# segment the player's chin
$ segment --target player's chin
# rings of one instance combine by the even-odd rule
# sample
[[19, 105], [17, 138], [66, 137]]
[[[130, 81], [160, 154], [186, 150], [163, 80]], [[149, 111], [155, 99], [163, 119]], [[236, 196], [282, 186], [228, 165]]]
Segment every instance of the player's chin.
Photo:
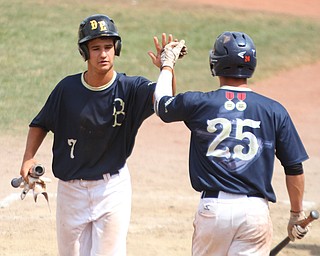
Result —
[[113, 65], [109, 62], [99, 62], [98, 66], [101, 71], [108, 71], [112, 69]]

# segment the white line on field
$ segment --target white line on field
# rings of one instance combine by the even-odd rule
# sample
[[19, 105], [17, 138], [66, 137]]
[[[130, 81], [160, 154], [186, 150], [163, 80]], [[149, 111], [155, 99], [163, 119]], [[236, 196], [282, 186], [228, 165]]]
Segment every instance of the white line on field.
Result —
[[[21, 196], [20, 198], [21, 193], [11, 193], [11, 194], [5, 197], [4, 199], [0, 200], [0, 210], [1, 208], [5, 208], [7, 207], [11, 204], [16, 201], [21, 200]], [[27, 197], [33, 197], [32, 192], [31, 194], [27, 194]], [[49, 194], [49, 198], [50, 197], [56, 196], [56, 194]]]
[[0, 208], [5, 208], [9, 206], [12, 202], [19, 200], [21, 200], [20, 197], [20, 193], [13, 193], [9, 195], [2, 200], [0, 202]]

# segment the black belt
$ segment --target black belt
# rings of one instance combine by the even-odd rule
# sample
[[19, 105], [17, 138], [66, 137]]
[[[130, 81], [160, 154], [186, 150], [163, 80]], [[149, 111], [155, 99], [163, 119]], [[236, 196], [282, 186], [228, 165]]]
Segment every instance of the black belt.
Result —
[[[201, 197], [202, 198], [218, 198], [219, 194], [220, 191], [203, 191]], [[265, 198], [263, 194], [259, 193], [256, 193], [256, 194], [247, 195], [247, 197], [254, 197]]]
[[112, 176], [120, 173], [118, 172], [120, 171], [112, 171], [114, 172], [109, 172], [102, 175], [92, 177], [86, 178], [81, 179], [83, 178], [75, 178], [78, 180], [93, 181], [101, 180], [105, 178], [102, 176], [109, 173], [111, 177]]

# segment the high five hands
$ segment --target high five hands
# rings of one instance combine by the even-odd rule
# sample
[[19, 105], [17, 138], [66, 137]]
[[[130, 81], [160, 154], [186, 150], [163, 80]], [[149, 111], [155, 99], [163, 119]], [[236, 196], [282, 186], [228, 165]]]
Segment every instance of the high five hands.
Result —
[[169, 67], [173, 69], [173, 67], [178, 59], [179, 59], [185, 56], [188, 52], [187, 53], [187, 48], [184, 40], [178, 41], [178, 39], [173, 40], [173, 35], [169, 33], [168, 40], [167, 39], [166, 33], [162, 33], [162, 40], [161, 45], [160, 47], [160, 42], [156, 36], [152, 39], [154, 39], [154, 44], [157, 52], [156, 54], [150, 51], [149, 50], [148, 54], [151, 58], [154, 65], [155, 65], [161, 69], [164, 67]]

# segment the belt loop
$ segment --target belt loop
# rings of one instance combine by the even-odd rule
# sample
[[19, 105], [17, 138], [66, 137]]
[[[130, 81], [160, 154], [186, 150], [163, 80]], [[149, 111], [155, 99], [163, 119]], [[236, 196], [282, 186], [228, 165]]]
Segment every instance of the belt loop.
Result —
[[103, 178], [106, 183], [110, 180], [111, 176], [110, 173], [105, 173], [107, 174], [103, 174]]

